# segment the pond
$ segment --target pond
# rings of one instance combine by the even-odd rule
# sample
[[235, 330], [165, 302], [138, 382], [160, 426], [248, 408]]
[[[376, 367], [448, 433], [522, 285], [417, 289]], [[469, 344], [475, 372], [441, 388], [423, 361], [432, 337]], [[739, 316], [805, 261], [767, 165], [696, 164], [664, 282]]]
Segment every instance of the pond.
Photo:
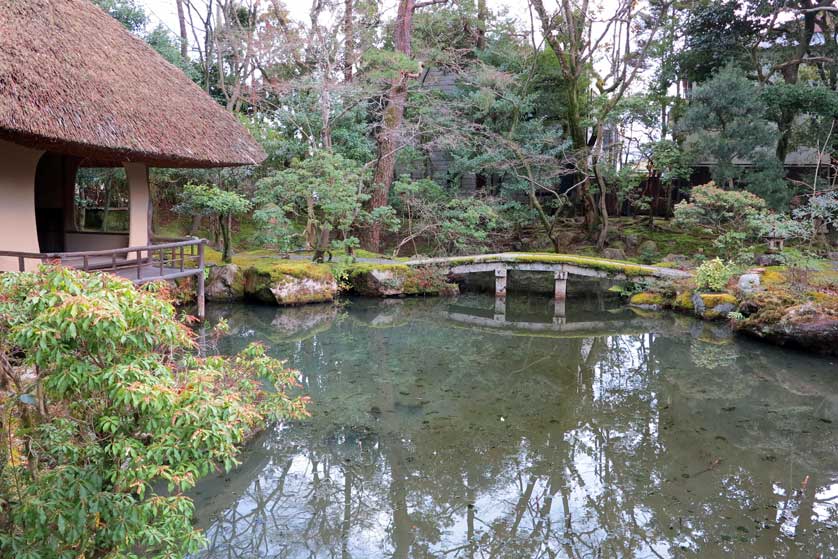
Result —
[[311, 306], [283, 309], [251, 305], [209, 306], [210, 320], [226, 317], [232, 329], [210, 349], [230, 354], [257, 340], [300, 372], [302, 390], [313, 398], [310, 420], [277, 426], [254, 440], [235, 472], [203, 482], [194, 493], [198, 526], [206, 532], [210, 546], [199, 558], [342, 558], [737, 557], [835, 557], [838, 553], [838, 368], [834, 360], [796, 353], [731, 336], [726, 327], [671, 314], [640, 313], [591, 295], [568, 300], [563, 310], [540, 296], [511, 297], [503, 307], [486, 295], [472, 294], [449, 299], [356, 300], [341, 306]]

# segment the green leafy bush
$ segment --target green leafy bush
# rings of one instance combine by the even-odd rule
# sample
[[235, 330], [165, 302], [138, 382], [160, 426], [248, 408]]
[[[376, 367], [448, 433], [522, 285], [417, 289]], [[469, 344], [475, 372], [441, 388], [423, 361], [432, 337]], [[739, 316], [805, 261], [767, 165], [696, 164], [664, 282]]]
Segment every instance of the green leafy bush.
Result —
[[267, 420], [305, 415], [306, 398], [289, 397], [286, 392], [295, 382], [296, 374], [265, 354], [264, 348], [254, 344], [233, 359], [194, 357], [194, 334], [177, 319], [172, 304], [147, 291], [135, 288], [130, 281], [106, 274], [90, 274], [58, 267], [44, 267], [38, 272], [3, 275], [0, 279], [0, 398], [3, 402], [0, 435], [0, 557], [75, 559], [81, 557], [166, 558], [183, 556], [199, 549], [203, 538], [192, 526], [193, 503], [182, 493], [194, 486], [198, 479], [222, 467], [228, 470], [236, 464], [237, 445]]
[[408, 216], [404, 224], [403, 238], [397, 244], [392, 256], [396, 256], [407, 247], [414, 247], [418, 241], [438, 254], [464, 254], [484, 251], [491, 239], [491, 235], [498, 232], [503, 224], [498, 206], [492, 198], [478, 196], [454, 197], [440, 184], [430, 179], [413, 180], [406, 176], [402, 176], [393, 184], [394, 206], [403, 214]]
[[639, 250], [638, 256], [642, 264], [652, 264], [658, 261], [660, 257], [659, 251], [654, 243], [643, 243]]
[[724, 190], [716, 186], [714, 182], [692, 188], [690, 202], [681, 201], [674, 207], [674, 217], [677, 224], [684, 226], [701, 226], [710, 228], [716, 231], [741, 230], [748, 226], [748, 218], [764, 210], [766, 205], [763, 199], [749, 192], [730, 190]]
[[217, 186], [191, 183], [184, 186], [181, 196], [181, 202], [173, 209], [178, 213], [185, 215], [201, 215], [213, 218], [218, 231], [221, 235], [222, 245], [222, 259], [224, 263], [230, 263], [232, 255], [232, 243], [229, 222], [230, 217], [248, 212], [252, 206], [249, 200], [235, 192], [223, 190]]
[[[289, 168], [274, 172], [257, 182], [256, 200], [259, 207], [254, 216], [262, 226], [261, 240], [281, 248], [289, 248], [300, 241], [300, 234], [292, 234], [291, 222], [305, 222], [305, 227], [302, 235], [304, 243], [315, 251], [313, 260], [322, 261], [325, 253], [331, 250], [345, 249], [349, 253], [360, 244], [353, 234], [353, 230], [379, 222], [389, 229], [399, 224], [390, 206], [379, 207], [373, 213], [365, 210], [365, 204], [370, 198], [369, 189], [369, 170], [357, 162], [340, 155], [321, 150], [302, 160], [294, 160]], [[338, 241], [332, 238], [334, 231], [340, 235]]]
[[718, 253], [725, 257], [730, 259], [735, 257], [742, 252], [746, 244], [749, 239], [749, 235], [740, 231], [729, 231], [718, 236], [713, 242], [714, 247], [717, 249]]
[[719, 258], [715, 258], [701, 264], [696, 270], [696, 274], [695, 279], [697, 287], [702, 290], [719, 291], [723, 291], [731, 277], [735, 274], [735, 269], [732, 264], [726, 263]]
[[757, 237], [764, 238], [770, 236], [785, 239], [791, 239], [798, 238], [803, 239], [807, 238], [811, 235], [809, 223], [802, 219], [796, 219], [785, 215], [772, 212], [761, 212], [748, 216], [749, 221], [748, 225]]

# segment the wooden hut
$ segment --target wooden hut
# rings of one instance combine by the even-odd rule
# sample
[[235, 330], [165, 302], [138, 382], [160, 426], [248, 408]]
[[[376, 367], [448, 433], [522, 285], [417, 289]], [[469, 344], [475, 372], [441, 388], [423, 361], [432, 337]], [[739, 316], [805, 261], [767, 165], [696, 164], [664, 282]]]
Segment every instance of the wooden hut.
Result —
[[[132, 262], [135, 282], [188, 274], [183, 245], [151, 243], [148, 168], [157, 167], [207, 168], [259, 164], [266, 155], [234, 116], [214, 101], [189, 78], [88, 0], [0, 0], [0, 219], [0, 271], [31, 269], [42, 259], [59, 260], [67, 264], [121, 270]], [[124, 167], [128, 183], [129, 231], [121, 234], [98, 233], [76, 230], [73, 217], [76, 172], [81, 167]]]

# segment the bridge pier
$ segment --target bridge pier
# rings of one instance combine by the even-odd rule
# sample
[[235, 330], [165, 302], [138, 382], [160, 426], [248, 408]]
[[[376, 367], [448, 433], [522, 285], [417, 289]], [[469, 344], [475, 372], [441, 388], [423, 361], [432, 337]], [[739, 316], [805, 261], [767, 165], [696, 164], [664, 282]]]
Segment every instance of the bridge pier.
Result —
[[567, 296], [567, 284], [568, 272], [564, 271], [555, 271], [554, 274], [555, 285], [554, 294], [554, 299], [557, 301], [564, 301]]
[[554, 310], [553, 323], [557, 325], [566, 323], [566, 304], [565, 300], [560, 300], [556, 299], [554, 302]]
[[506, 298], [495, 298], [494, 319], [497, 321], [505, 321], [506, 311]]
[[496, 299], [506, 299], [508, 269], [505, 265], [500, 265], [495, 268], [495, 295]]

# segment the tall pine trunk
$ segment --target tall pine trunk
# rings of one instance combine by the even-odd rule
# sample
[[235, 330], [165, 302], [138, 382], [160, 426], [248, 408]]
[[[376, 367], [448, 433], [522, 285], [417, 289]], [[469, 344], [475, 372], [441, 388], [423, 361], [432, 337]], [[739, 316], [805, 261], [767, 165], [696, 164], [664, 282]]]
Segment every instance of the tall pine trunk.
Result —
[[[400, 147], [400, 135], [408, 92], [407, 83], [410, 75], [403, 70], [392, 80], [376, 138], [377, 146], [377, 163], [375, 169], [373, 190], [369, 205], [371, 210], [387, 205], [394, 175], [397, 151]], [[415, 0], [400, 0], [394, 30], [394, 43], [396, 51], [408, 57], [412, 55], [411, 43], [413, 27], [413, 15], [415, 8]], [[366, 241], [367, 248], [378, 253], [381, 247], [381, 223], [374, 223], [370, 228]]]
[[344, 33], [344, 50], [343, 71], [345, 83], [352, 82], [353, 78], [354, 54], [354, 0], [345, 0], [343, 29]]
[[186, 61], [188, 54], [187, 49], [188, 45], [187, 38], [187, 30], [184, 11], [183, 0], [176, 0], [176, 5], [179, 25], [180, 39], [180, 53], [183, 60]]

